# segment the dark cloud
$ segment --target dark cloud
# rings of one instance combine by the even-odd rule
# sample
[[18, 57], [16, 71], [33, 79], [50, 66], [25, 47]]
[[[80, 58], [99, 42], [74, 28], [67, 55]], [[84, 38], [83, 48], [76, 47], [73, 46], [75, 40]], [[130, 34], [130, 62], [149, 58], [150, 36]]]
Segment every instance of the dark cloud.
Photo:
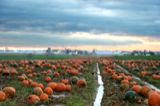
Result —
[[[144, 36], [150, 36], [160, 37], [160, 11], [159, 13], [160, 7], [160, 0], [137, 0], [139, 1], [131, 0], [0, 0], [0, 31], [14, 31], [21, 32], [25, 31], [30, 32], [49, 32], [54, 34], [55, 33], [66, 33], [66, 37], [68, 32], [72, 32], [105, 33], [112, 33], [121, 35], [122, 34]], [[24, 35], [20, 37], [16, 37], [15, 41], [23, 39], [27, 39], [33, 42], [37, 42], [36, 44], [42, 42], [41, 40], [37, 41], [38, 35], [32, 38], [27, 35]], [[97, 42], [91, 40], [89, 44], [101, 44], [108, 44], [101, 41]], [[87, 39], [82, 41], [77, 41], [73, 44], [79, 43], [77, 44], [87, 44]], [[63, 39], [55, 40], [55, 43], [59, 44], [67, 41]], [[9, 37], [7, 38], [0, 34], [1, 38], [10, 39], [14, 40], [13, 36], [11, 39], [11, 35], [4, 35]], [[44, 37], [40, 39], [46, 39], [46, 42], [53, 42]], [[123, 44], [123, 42], [119, 42], [119, 44]], [[137, 43], [136, 41], [132, 43]], [[8, 43], [3, 43], [4, 45]], [[49, 43], [46, 44], [49, 45]]]

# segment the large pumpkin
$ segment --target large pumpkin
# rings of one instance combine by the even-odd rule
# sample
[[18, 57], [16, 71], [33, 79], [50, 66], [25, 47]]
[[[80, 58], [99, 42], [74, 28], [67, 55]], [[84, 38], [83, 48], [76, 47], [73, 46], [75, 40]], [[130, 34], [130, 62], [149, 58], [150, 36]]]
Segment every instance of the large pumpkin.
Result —
[[40, 100], [43, 101], [47, 101], [48, 99], [48, 95], [46, 93], [42, 93], [40, 96]]
[[55, 91], [55, 89], [57, 85], [57, 83], [55, 82], [50, 82], [49, 84], [48, 82], [48, 87], [51, 87], [53, 91], [54, 89]]
[[44, 90], [45, 93], [49, 95], [52, 95], [53, 93], [53, 91], [51, 87], [46, 87]]
[[151, 92], [148, 98], [148, 105], [151, 106], [160, 106], [160, 93], [159, 95], [156, 91], [152, 91], [154, 92]]
[[57, 83], [57, 85], [55, 89], [55, 91], [61, 92], [66, 90], [66, 85], [62, 83]]
[[5, 87], [4, 89], [3, 87], [3, 92], [6, 94], [7, 98], [13, 98], [15, 96], [16, 92], [15, 88], [11, 87]]
[[41, 100], [40, 99], [37, 95], [32, 95], [34, 94], [30, 95], [27, 97], [27, 104], [32, 105], [37, 103]]
[[2, 91], [0, 91], [0, 102], [7, 100], [6, 99], [6, 94]]

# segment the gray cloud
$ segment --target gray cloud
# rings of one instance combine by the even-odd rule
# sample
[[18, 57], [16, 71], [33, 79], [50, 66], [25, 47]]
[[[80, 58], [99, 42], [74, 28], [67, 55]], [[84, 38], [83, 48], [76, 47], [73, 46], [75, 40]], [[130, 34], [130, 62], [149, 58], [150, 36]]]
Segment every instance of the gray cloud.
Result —
[[[64, 32], [63, 36], [67, 36], [67, 33], [71, 32], [106, 33], [112, 33], [121, 35], [126, 34], [131, 36], [134, 35], [141, 36], [160, 37], [160, 11], [159, 13], [160, 7], [160, 0], [140, 0], [138, 1], [132, 0], [75, 0], [18, 0], [0, 0], [0, 31], [15, 31], [20, 32], [18, 31], [25, 32], [48, 32], [53, 33], [53, 38], [56, 32], [60, 34]], [[19, 36], [15, 35], [13, 36], [12, 34], [3, 36], [4, 35], [0, 34], [1, 39], [4, 39], [10, 41], [10, 42], [6, 43], [0, 39], [0, 45], [6, 45], [8, 44], [19, 45], [23, 43], [26, 44], [25, 39], [27, 39], [32, 43], [29, 43], [34, 45], [35, 41], [38, 46], [42, 41], [44, 45], [56, 44], [60, 44], [64, 42], [70, 44], [86, 44], [92, 45], [95, 44], [108, 45], [116, 43], [113, 40], [108, 43], [101, 41], [97, 41], [91, 40], [93, 41], [83, 40], [67, 41], [66, 39], [58, 38], [54, 41], [54, 39], [51, 40], [46, 37], [37, 36], [29, 35], [31, 36], [25, 35]], [[126, 42], [118, 42], [117, 45], [120, 44], [130, 44], [128, 41]], [[136, 41], [130, 43], [141, 43]], [[16, 42], [16, 44], [11, 42]], [[24, 42], [20, 42], [24, 40]]]

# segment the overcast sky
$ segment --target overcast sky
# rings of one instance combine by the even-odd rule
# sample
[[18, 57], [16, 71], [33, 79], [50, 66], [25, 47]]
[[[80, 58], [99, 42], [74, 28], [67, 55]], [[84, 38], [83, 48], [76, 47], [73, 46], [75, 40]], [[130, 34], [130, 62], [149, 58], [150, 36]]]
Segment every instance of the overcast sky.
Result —
[[132, 50], [137, 48], [142, 50], [144, 49], [159, 50], [160, 46], [160, 0], [0, 0], [0, 47], [28, 47], [33, 48], [35, 47], [42, 48], [50, 46], [51, 47], [68, 47], [82, 49], [92, 49], [121, 50]]

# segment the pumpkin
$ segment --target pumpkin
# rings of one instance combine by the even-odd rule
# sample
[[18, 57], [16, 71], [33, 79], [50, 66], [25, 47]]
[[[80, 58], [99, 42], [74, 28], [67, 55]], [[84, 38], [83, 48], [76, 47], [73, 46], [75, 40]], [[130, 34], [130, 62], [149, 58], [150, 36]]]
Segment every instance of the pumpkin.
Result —
[[85, 79], [81, 79], [79, 80], [78, 80], [76, 85], [79, 87], [85, 87], [87, 84]]
[[69, 80], [68, 79], [65, 79], [61, 80], [61, 83], [63, 83], [67, 85], [69, 82]]
[[18, 76], [18, 80], [21, 81], [25, 80], [25, 76]]
[[48, 99], [48, 95], [46, 93], [42, 93], [40, 96], [40, 100], [43, 101], [47, 101]]
[[129, 84], [121, 84], [120, 87], [121, 91], [124, 91], [129, 89]]
[[139, 85], [134, 85], [132, 86], [134, 87], [130, 88], [138, 94], [141, 92], [142, 87]]
[[46, 87], [44, 90], [45, 93], [49, 95], [53, 94], [53, 91], [51, 87]]
[[44, 85], [41, 83], [40, 83], [36, 86], [39, 87], [42, 89], [44, 89]]
[[37, 87], [38, 85], [38, 83], [36, 82], [31, 82], [31, 87]]
[[31, 86], [30, 85], [28, 80], [23, 80], [22, 82], [22, 86], [27, 87]]
[[0, 102], [7, 100], [6, 99], [6, 94], [2, 91], [0, 91]]
[[160, 93], [159, 95], [156, 91], [152, 91], [154, 92], [151, 92], [148, 98], [148, 105], [151, 106], [160, 106]]
[[12, 77], [13, 75], [13, 77], [19, 73], [13, 68], [11, 68], [10, 73]]
[[128, 91], [125, 93], [125, 98], [123, 99], [131, 102], [134, 102], [136, 99], [136, 93], [133, 91]]
[[34, 89], [34, 93], [39, 96], [43, 93], [43, 90], [39, 87], [35, 87]]
[[53, 77], [59, 77], [61, 75], [57, 72], [54, 72], [53, 75]]
[[121, 81], [121, 84], [129, 84], [129, 81], [126, 79], [125, 79]]
[[61, 83], [57, 83], [57, 85], [55, 89], [55, 91], [61, 92], [66, 90], [66, 88], [65, 84]]
[[8, 98], [13, 98], [15, 96], [16, 92], [15, 88], [11, 87], [5, 87], [5, 89], [4, 87], [2, 91], [6, 94], [7, 99]]
[[37, 95], [32, 94], [28, 96], [27, 99], [27, 104], [32, 105], [37, 103], [41, 100], [40, 99]]
[[53, 80], [48, 76], [46, 77], [45, 78], [46, 83], [47, 82], [51, 82]]
[[152, 77], [154, 80], [159, 80], [160, 79], [160, 75], [153, 74]]
[[48, 82], [48, 87], [51, 87], [53, 91], [54, 89], [55, 91], [55, 89], [57, 85], [57, 83], [55, 82], [50, 82], [49, 84]]
[[79, 79], [77, 76], [73, 76], [73, 78], [72, 76], [70, 80], [71, 84], [76, 84]]
[[66, 85], [66, 91], [71, 91], [71, 85]]
[[147, 86], [142, 86], [140, 93], [141, 95], [147, 97], [149, 92], [152, 91], [150, 90], [152, 89]]
[[74, 76], [77, 76], [79, 72], [78, 70], [74, 69], [70, 70], [69, 69], [68, 73]]

